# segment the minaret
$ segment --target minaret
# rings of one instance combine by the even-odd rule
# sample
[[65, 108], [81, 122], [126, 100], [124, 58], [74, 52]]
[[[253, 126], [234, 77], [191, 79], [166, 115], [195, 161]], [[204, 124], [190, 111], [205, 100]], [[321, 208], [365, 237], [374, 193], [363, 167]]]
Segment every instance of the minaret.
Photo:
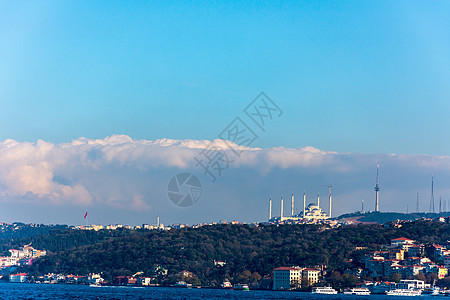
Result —
[[303, 199], [303, 218], [305, 218], [306, 203], [306, 194], [304, 190]]
[[280, 221], [283, 221], [283, 194], [281, 197], [281, 210], [280, 217]]
[[291, 199], [291, 216], [294, 216], [294, 195], [292, 192]]
[[379, 182], [379, 162], [377, 165], [377, 177], [375, 189], [376, 193], [375, 210], [377, 213], [379, 210], [379, 189], [380, 191]]
[[269, 222], [272, 218], [272, 200], [270, 195], [269, 202]]
[[318, 192], [317, 201], [317, 205], [320, 209], [320, 197]]
[[327, 186], [329, 187], [329, 218], [333, 217], [332, 216], [332, 196], [331, 191], [332, 185]]
[[439, 205], [439, 213], [442, 213], [442, 199], [440, 196]]
[[361, 212], [364, 213], [364, 200], [362, 200], [362, 208]]
[[157, 226], [159, 229], [160, 225], [160, 218], [158, 214], [157, 219]]

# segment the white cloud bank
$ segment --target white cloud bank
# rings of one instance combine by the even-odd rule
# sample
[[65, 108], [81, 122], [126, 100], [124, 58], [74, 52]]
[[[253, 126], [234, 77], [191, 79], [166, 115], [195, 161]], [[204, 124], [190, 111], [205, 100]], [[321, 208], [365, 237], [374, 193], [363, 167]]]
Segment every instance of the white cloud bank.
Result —
[[224, 140], [214, 140], [215, 146], [225, 151], [233, 161], [214, 185], [210, 181], [195, 164], [194, 157], [198, 157], [200, 151], [207, 148], [211, 141], [203, 140], [179, 140], [163, 139], [154, 141], [144, 140], [134, 140], [124, 135], [114, 135], [101, 139], [80, 138], [69, 143], [54, 144], [40, 140], [34, 143], [14, 141], [10, 139], [0, 142], [0, 202], [84, 207], [101, 206], [112, 209], [143, 211], [173, 209], [165, 193], [168, 182], [172, 176], [182, 171], [195, 173], [204, 184], [206, 193], [199, 205], [203, 202], [204, 212], [197, 212], [211, 214], [224, 199], [236, 198], [233, 207], [221, 211], [217, 216], [231, 219], [244, 206], [258, 206], [252, 217], [263, 214], [265, 210], [260, 204], [270, 194], [310, 191], [316, 193], [323, 190], [320, 185], [334, 184], [337, 201], [347, 205], [334, 211], [341, 213], [352, 209], [346, 207], [358, 208], [362, 197], [372, 200], [376, 163], [380, 162], [382, 170], [381, 177], [382, 194], [393, 196], [381, 206], [391, 210], [402, 210], [405, 199], [415, 197], [416, 192], [421, 192], [429, 200], [427, 192], [432, 172], [437, 179], [437, 190], [445, 199], [450, 196], [450, 156], [374, 154], [358, 154], [329, 152], [310, 147], [296, 149], [279, 147], [265, 149], [238, 147], [242, 152], [240, 157], [235, 156]]

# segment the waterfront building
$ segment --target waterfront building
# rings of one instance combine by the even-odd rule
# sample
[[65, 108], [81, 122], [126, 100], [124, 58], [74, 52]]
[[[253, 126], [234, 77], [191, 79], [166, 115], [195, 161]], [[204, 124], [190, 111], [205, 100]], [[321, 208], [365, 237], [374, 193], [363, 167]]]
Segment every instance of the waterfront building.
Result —
[[302, 284], [311, 285], [316, 283], [319, 281], [320, 271], [315, 269], [309, 268], [303, 268], [297, 266], [293, 267], [281, 267], [274, 269], [273, 274], [273, 290], [287, 290], [299, 288]]
[[424, 281], [423, 280], [409, 279], [404, 279], [399, 282], [396, 287], [398, 289], [423, 289], [427, 287], [429, 287], [429, 285], [426, 285]]
[[280, 267], [273, 270], [273, 290], [289, 290], [296, 285], [300, 286], [301, 284], [302, 272], [302, 268], [298, 267]]
[[13, 283], [22, 283], [26, 282], [28, 275], [27, 273], [19, 273], [17, 274], [13, 274], [9, 275], [9, 281]]
[[145, 286], [149, 286], [151, 283], [151, 278], [149, 277], [144, 277], [140, 278], [140, 285]]
[[302, 270], [302, 276], [303, 282], [309, 284], [307, 285], [311, 285], [317, 283], [319, 280], [320, 271], [315, 269], [310, 268], [306, 268]]

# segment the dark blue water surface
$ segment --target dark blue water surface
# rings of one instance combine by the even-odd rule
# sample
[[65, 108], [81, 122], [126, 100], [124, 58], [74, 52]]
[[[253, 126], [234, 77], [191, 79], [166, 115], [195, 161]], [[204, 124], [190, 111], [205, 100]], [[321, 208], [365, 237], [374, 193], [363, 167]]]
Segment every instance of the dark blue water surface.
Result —
[[[44, 299], [48, 300], [59, 299], [109, 299], [115, 299], [119, 300], [132, 299], [174, 299], [178, 300], [183, 299], [275, 299], [346, 299], [394, 299], [412, 298], [410, 297], [400, 297], [380, 295], [360, 296], [349, 296], [341, 294], [335, 295], [311, 295], [310, 293], [292, 292], [258, 291], [241, 291], [225, 290], [203, 289], [190, 289], [174, 288], [152, 287], [139, 288], [133, 287], [95, 287], [76, 285], [65, 285], [61, 284], [51, 285], [40, 284], [0, 283], [0, 300], [30, 299], [37, 300]], [[433, 297], [429, 299], [450, 299], [449, 297]], [[430, 298], [427, 296], [422, 296], [418, 298]]]

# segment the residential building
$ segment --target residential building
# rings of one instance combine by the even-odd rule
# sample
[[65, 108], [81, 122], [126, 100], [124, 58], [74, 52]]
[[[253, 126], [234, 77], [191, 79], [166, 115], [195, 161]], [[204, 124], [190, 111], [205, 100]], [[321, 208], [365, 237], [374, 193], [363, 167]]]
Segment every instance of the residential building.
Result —
[[389, 259], [398, 260], [404, 260], [405, 258], [405, 251], [402, 249], [396, 249], [396, 250], [389, 252]]
[[424, 245], [410, 245], [409, 244], [407, 253], [408, 257], [421, 257], [424, 253]]
[[414, 245], [416, 241], [402, 237], [400, 238], [392, 239], [391, 242], [391, 246], [398, 248], [396, 247], [402, 248], [403, 246]]
[[444, 266], [448, 269], [450, 269], [450, 255], [446, 255], [444, 258]]

